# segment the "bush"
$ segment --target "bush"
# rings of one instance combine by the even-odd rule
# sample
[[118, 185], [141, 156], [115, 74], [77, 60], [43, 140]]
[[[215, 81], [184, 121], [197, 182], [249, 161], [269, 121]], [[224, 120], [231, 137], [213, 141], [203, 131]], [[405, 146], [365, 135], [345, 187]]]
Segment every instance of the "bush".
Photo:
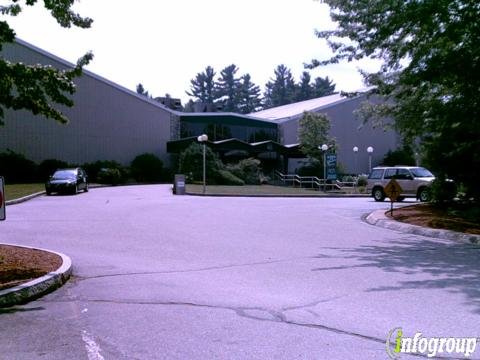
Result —
[[364, 175], [360, 175], [357, 180], [357, 186], [359, 187], [363, 186], [367, 186], [368, 181], [368, 177]]
[[[201, 181], [203, 178], [203, 146], [197, 143], [193, 143], [181, 153], [179, 157], [179, 172], [186, 175], [187, 181], [191, 182], [196, 181]], [[210, 183], [219, 177], [218, 175], [220, 170], [224, 170], [224, 165], [215, 153], [207, 146], [206, 149], [206, 169], [207, 181]]]
[[155, 155], [150, 153], [146, 153], [137, 156], [131, 163], [131, 173], [135, 180], [139, 182], [157, 182], [161, 180], [162, 176], [163, 166], [163, 162]]
[[385, 156], [383, 160], [382, 164], [386, 166], [407, 165], [415, 166], [415, 162], [414, 155], [412, 150], [409, 146], [405, 145], [400, 149], [393, 151], [389, 150]]
[[261, 184], [264, 177], [261, 172], [260, 166], [261, 162], [257, 159], [252, 158], [248, 158], [240, 161], [236, 164], [227, 166], [228, 171], [229, 171], [238, 178], [244, 181], [245, 184], [254, 185]]
[[101, 184], [104, 184], [117, 185], [123, 182], [124, 179], [121, 172], [118, 168], [103, 168], [98, 172], [96, 181]]
[[[88, 176], [90, 182], [97, 182], [105, 184], [116, 184], [123, 183], [127, 180], [128, 176], [128, 170], [116, 161], [103, 160], [101, 161], [97, 161], [93, 163], [86, 163], [82, 165]], [[106, 171], [108, 173], [110, 169], [115, 169], [116, 171], [106, 174], [101, 175], [101, 173]], [[120, 176], [119, 178], [117, 175], [117, 170]]]
[[456, 185], [453, 181], [437, 178], [432, 183], [430, 189], [430, 193], [432, 201], [438, 203], [445, 203], [452, 202], [455, 197], [456, 197], [457, 193], [457, 189]]
[[219, 170], [216, 179], [218, 184], [223, 185], [237, 185], [242, 186], [240, 185], [245, 185], [245, 182], [241, 179], [233, 174], [229, 171], [225, 170]]
[[16, 153], [10, 150], [5, 151], [7, 152], [0, 153], [0, 175], [4, 177], [6, 182], [11, 184], [14, 183], [28, 183], [37, 181], [38, 177], [37, 173], [38, 167], [34, 162], [24, 157], [24, 155]]
[[41, 162], [38, 167], [38, 174], [39, 180], [44, 181], [48, 180], [48, 179], [57, 169], [68, 168], [69, 164], [67, 162], [55, 159], [48, 159]]

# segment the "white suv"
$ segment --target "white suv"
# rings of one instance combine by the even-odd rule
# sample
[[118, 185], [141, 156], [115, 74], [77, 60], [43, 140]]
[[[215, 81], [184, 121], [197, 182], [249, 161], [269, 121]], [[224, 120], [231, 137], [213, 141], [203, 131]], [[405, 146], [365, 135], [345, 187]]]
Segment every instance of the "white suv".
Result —
[[377, 167], [373, 168], [369, 176], [367, 186], [367, 192], [371, 192], [373, 198], [377, 201], [383, 201], [386, 196], [384, 190], [385, 187], [391, 179], [395, 179], [402, 189], [403, 190], [397, 201], [401, 201], [407, 197], [414, 197], [423, 202], [430, 200], [430, 196], [429, 187], [435, 178], [433, 174], [425, 168], [408, 166], [396, 166], [394, 167]]

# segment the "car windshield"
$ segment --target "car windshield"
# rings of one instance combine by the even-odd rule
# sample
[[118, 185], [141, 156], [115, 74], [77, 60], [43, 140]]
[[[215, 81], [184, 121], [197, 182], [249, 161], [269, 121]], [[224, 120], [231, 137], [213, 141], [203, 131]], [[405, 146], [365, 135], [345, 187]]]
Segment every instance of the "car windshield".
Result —
[[414, 168], [410, 169], [411, 173], [416, 177], [434, 177], [434, 176], [431, 172], [424, 168]]
[[57, 180], [76, 179], [76, 174], [74, 171], [68, 170], [62, 170], [60, 171], [56, 171], [52, 177], [52, 179]]

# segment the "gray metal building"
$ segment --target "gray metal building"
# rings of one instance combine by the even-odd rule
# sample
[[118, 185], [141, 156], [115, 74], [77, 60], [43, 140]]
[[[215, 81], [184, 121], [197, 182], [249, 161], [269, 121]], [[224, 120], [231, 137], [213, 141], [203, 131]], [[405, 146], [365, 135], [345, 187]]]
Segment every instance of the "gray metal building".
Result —
[[[83, 76], [75, 80], [78, 91], [72, 96], [75, 106], [61, 109], [71, 121], [64, 126], [53, 120], [34, 115], [26, 111], [5, 111], [5, 126], [0, 126], [0, 152], [9, 149], [22, 154], [28, 158], [37, 162], [47, 159], [56, 159], [74, 163], [81, 163], [99, 160], [115, 160], [123, 164], [129, 164], [136, 155], [147, 152], [153, 153], [168, 163], [169, 157], [166, 151], [166, 142], [171, 139], [172, 124], [177, 121], [175, 113], [161, 104], [131, 91], [88, 71], [84, 71]], [[74, 65], [17, 38], [17, 44], [5, 45], [0, 55], [11, 61], [19, 61], [29, 64], [47, 64], [59, 68], [68, 68]]]
[[[338, 161], [347, 173], [368, 173], [368, 166], [369, 162], [367, 148], [371, 146], [374, 150], [372, 154], [372, 166], [380, 164], [388, 150], [396, 150], [401, 144], [400, 136], [394, 131], [381, 128], [375, 128], [370, 124], [364, 124], [356, 117], [354, 113], [366, 99], [365, 93], [355, 97], [346, 97], [339, 94], [332, 95], [268, 109], [250, 114], [254, 117], [274, 122], [279, 125], [279, 141], [285, 145], [298, 143], [298, 135], [299, 121], [306, 111], [326, 114], [330, 122], [330, 135], [336, 139], [338, 146], [337, 153]], [[290, 159], [289, 172], [293, 172], [302, 164], [298, 160]], [[358, 152], [354, 154], [353, 147], [358, 147]]]
[[[230, 113], [184, 113], [173, 110], [156, 101], [136, 93], [88, 71], [84, 71], [83, 76], [75, 80], [78, 91], [72, 96], [74, 107], [61, 109], [71, 121], [64, 125], [26, 111], [5, 111], [5, 126], [0, 127], [0, 152], [10, 149], [37, 162], [47, 159], [56, 159], [79, 164], [101, 160], [115, 160], [127, 166], [136, 155], [147, 152], [156, 154], [168, 166], [170, 159], [167, 149], [167, 142], [180, 140], [185, 137], [194, 137], [212, 129], [218, 138], [218, 130], [222, 129], [223, 138], [238, 138], [238, 134], [243, 134], [240, 140], [254, 143], [263, 140], [273, 141], [289, 147], [298, 142], [298, 123], [304, 111], [325, 112], [331, 121], [331, 135], [335, 137], [339, 145], [338, 160], [348, 173], [364, 173], [368, 171], [368, 161], [367, 146], [373, 146], [373, 165], [378, 164], [388, 150], [395, 150], [399, 144], [399, 139], [395, 132], [374, 129], [369, 125], [362, 126], [353, 114], [365, 97], [345, 98], [338, 94], [278, 107], [254, 113], [247, 116]], [[3, 58], [16, 62], [51, 65], [58, 68], [71, 68], [73, 64], [21, 40], [17, 39], [15, 44], [6, 44], [0, 54]], [[290, 170], [294, 171], [299, 165], [298, 161], [291, 159]], [[359, 147], [358, 155], [353, 154], [353, 146]], [[251, 134], [258, 134], [250, 140]]]

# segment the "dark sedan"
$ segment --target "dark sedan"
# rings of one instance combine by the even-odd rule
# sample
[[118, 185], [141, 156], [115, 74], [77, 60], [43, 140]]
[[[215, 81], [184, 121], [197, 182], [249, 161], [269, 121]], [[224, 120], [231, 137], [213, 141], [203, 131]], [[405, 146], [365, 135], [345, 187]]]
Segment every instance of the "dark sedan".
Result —
[[81, 190], [87, 192], [89, 187], [88, 182], [88, 178], [84, 170], [80, 168], [75, 168], [73, 169], [60, 169], [56, 171], [48, 180], [45, 185], [46, 190], [46, 194], [49, 195], [54, 192], [61, 193], [66, 193], [77, 194]]

